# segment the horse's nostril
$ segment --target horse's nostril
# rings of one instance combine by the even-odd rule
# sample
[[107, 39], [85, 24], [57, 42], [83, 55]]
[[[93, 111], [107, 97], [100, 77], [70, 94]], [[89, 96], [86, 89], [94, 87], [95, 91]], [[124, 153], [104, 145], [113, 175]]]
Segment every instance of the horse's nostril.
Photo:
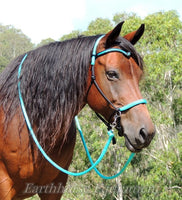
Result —
[[139, 134], [140, 142], [144, 144], [145, 142], [145, 144], [149, 144], [154, 136], [155, 134], [155, 132], [151, 133], [147, 132], [148, 131], [144, 128], [141, 128]]
[[146, 141], [148, 134], [145, 128], [141, 128], [139, 133], [141, 137], [142, 137], [144, 141]]
[[146, 129], [145, 128], [141, 128], [139, 134], [139, 136], [141, 144], [147, 144], [147, 146], [150, 142], [152, 138], [148, 133]]

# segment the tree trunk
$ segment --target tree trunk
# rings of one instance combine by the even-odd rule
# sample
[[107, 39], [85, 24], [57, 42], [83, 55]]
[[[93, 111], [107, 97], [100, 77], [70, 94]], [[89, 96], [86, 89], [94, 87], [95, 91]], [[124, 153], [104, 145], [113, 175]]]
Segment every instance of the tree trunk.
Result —
[[123, 192], [122, 185], [121, 181], [120, 176], [116, 178], [117, 191], [117, 195], [116, 199], [119, 200], [123, 200]]

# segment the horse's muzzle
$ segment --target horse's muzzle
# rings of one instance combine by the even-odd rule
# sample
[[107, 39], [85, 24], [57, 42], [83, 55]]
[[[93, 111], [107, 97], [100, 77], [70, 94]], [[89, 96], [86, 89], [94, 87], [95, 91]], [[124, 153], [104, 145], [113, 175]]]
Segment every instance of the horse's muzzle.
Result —
[[147, 129], [143, 128], [142, 127], [139, 131], [139, 133], [135, 135], [132, 135], [124, 133], [125, 140], [125, 144], [128, 149], [132, 152], [140, 152], [143, 148], [148, 147], [152, 140], [155, 135], [155, 128], [152, 132], [148, 132]]

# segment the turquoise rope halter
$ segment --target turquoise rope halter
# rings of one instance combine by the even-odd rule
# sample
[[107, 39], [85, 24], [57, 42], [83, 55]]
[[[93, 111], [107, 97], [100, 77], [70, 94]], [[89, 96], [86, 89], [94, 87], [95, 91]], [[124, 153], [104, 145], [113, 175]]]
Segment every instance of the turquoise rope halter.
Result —
[[[85, 174], [89, 172], [93, 169], [95, 170], [98, 175], [102, 178], [107, 179], [111, 179], [115, 178], [121, 174], [123, 173], [123, 172], [134, 157], [135, 153], [131, 153], [131, 154], [128, 159], [124, 166], [121, 170], [120, 172], [113, 176], [108, 177], [101, 174], [96, 167], [102, 160], [105, 155], [114, 136], [113, 132], [112, 130], [108, 130], [108, 140], [105, 145], [98, 159], [94, 162], [93, 161], [90, 154], [85, 141], [77, 116], [76, 115], [75, 120], [77, 127], [77, 128], [80, 134], [81, 139], [83, 143], [86, 153], [91, 164], [91, 167], [84, 171], [76, 173], [75, 172], [71, 172], [61, 167], [54, 162], [46, 153], [41, 146], [36, 137], [28, 117], [25, 106], [22, 96], [21, 91], [21, 83], [20, 78], [22, 66], [24, 62], [28, 55], [26, 53], [19, 66], [18, 73], [18, 91], [21, 108], [28, 128], [29, 132], [33, 139], [39, 150], [47, 161], [56, 168], [62, 172], [73, 176], [80, 176]], [[97, 54], [96, 53], [97, 46], [100, 40], [103, 36], [99, 37], [94, 45], [92, 57], [91, 64], [95, 65], [95, 62], [96, 56], [100, 56], [113, 51], [112, 50], [112, 49], [106, 50]], [[129, 109], [139, 104], [145, 104], [147, 103], [145, 99], [141, 99], [120, 108], [119, 109], [121, 112]], [[115, 51], [119, 52], [128, 56], [131, 54], [129, 53], [119, 49], [113, 49], [114, 52]]]

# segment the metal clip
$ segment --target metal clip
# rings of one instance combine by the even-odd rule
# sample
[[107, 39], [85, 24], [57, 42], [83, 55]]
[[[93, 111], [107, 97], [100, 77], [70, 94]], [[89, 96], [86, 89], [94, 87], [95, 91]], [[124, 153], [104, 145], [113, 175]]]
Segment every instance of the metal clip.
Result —
[[120, 118], [121, 112], [122, 111], [117, 111], [114, 116], [114, 120], [113, 121], [110, 125], [112, 128], [112, 129], [116, 128], [117, 124], [117, 119]]

